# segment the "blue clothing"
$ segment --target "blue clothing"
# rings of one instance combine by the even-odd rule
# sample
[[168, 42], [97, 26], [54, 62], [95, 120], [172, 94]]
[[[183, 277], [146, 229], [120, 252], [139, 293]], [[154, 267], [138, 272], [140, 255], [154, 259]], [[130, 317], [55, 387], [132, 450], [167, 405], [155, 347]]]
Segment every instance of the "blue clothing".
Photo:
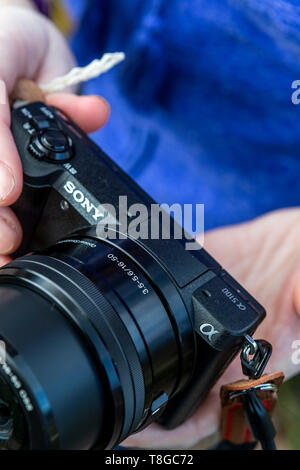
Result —
[[300, 205], [299, 175], [300, 171], [300, 107], [291, 103], [291, 83], [300, 77], [300, 8], [296, 0], [221, 0], [79, 0], [75, 2], [68, 0], [69, 4], [80, 25], [72, 40], [72, 46], [80, 64], [84, 65], [107, 51], [126, 51], [127, 60], [111, 72], [87, 83], [83, 89], [83, 93], [100, 93], [111, 103], [112, 116], [105, 128], [92, 136], [96, 142], [158, 202], [205, 203], [205, 229], [247, 220], [274, 209]]

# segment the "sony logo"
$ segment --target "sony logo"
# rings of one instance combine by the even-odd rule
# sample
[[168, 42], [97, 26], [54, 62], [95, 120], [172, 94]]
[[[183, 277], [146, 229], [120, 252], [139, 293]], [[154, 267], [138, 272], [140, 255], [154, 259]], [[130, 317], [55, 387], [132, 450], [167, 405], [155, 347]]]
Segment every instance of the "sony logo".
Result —
[[81, 205], [82, 208], [89, 214], [90, 214], [95, 221], [98, 221], [99, 218], [102, 218], [106, 216], [101, 211], [97, 209], [93, 203], [87, 198], [81, 190], [77, 189], [76, 190], [76, 185], [71, 181], [70, 180], [65, 183], [64, 188], [64, 189], [67, 193], [72, 195], [75, 202]]

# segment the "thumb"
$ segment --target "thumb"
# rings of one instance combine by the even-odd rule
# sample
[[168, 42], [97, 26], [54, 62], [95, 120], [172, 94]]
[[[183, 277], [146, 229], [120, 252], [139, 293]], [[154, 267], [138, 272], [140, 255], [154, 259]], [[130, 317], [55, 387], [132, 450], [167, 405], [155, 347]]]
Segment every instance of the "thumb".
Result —
[[24, 78], [34, 79], [42, 83], [49, 80], [53, 77], [67, 72], [74, 63], [74, 60], [62, 36], [48, 19], [37, 12], [12, 6], [1, 9], [0, 22], [0, 74], [2, 79], [5, 83], [9, 94], [10, 94], [18, 78]]

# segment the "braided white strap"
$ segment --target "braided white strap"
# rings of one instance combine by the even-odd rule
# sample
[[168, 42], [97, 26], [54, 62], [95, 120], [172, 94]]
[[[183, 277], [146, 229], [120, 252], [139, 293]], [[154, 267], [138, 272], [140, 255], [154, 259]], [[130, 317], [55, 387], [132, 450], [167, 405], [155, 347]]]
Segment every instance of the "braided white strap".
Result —
[[50, 83], [46, 84], [39, 85], [44, 94], [48, 94], [62, 90], [67, 87], [72, 86], [96, 77], [106, 72], [125, 59], [125, 54], [122, 52], [117, 52], [113, 53], [106, 53], [99, 59], [93, 60], [90, 64], [85, 67], [76, 67], [72, 69], [69, 73], [63, 76], [53, 79]]

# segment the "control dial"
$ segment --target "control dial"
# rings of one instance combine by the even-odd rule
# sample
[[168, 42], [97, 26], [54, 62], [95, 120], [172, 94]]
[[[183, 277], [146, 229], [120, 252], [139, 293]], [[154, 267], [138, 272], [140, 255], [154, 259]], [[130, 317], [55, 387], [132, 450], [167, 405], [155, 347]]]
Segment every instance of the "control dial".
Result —
[[48, 128], [37, 133], [34, 138], [29, 145], [28, 149], [33, 156], [41, 160], [48, 161], [54, 163], [63, 163], [71, 159], [73, 155], [73, 147], [71, 138], [63, 131], [57, 128]]

